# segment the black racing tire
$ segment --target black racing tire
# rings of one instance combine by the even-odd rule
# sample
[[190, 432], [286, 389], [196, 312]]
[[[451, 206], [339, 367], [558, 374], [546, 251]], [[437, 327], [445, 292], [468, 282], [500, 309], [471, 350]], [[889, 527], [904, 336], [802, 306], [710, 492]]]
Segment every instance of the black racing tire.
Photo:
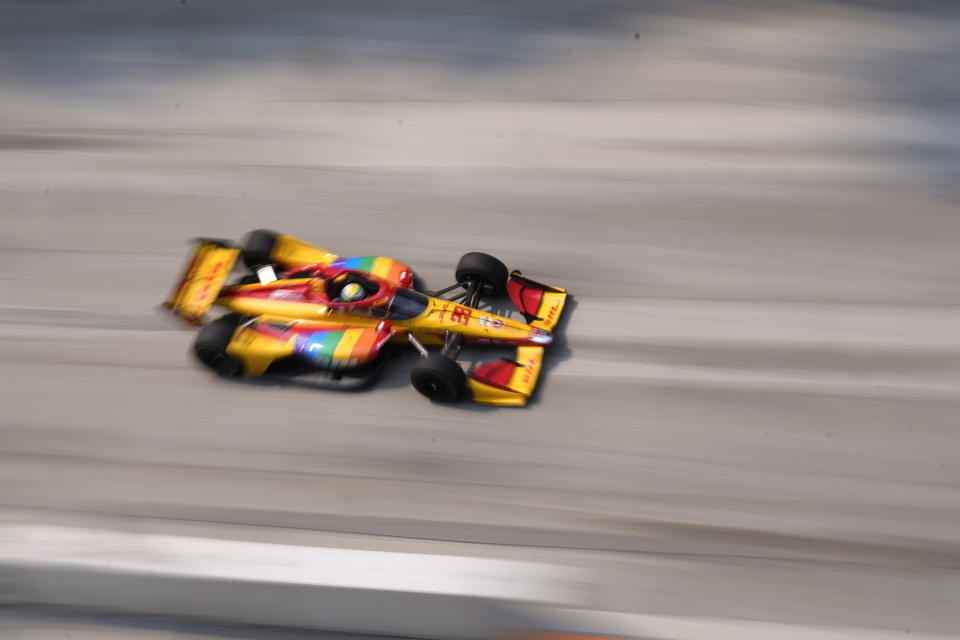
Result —
[[228, 377], [240, 375], [241, 371], [240, 363], [227, 353], [226, 349], [240, 322], [240, 316], [233, 314], [227, 314], [215, 320], [201, 329], [194, 344], [194, 354], [200, 362], [221, 376]]
[[272, 264], [270, 256], [280, 234], [270, 230], [260, 229], [249, 233], [244, 244], [241, 256], [245, 265], [252, 270], [259, 266]]
[[507, 267], [498, 259], [488, 254], [477, 252], [471, 252], [462, 256], [457, 265], [455, 275], [457, 282], [462, 282], [469, 279], [474, 279], [480, 282], [481, 294], [488, 297], [498, 297], [503, 295], [506, 289], [506, 284], [509, 274]]
[[411, 374], [411, 383], [418, 392], [435, 402], [454, 402], [459, 400], [464, 396], [467, 386], [467, 380], [466, 375], [456, 361], [449, 357], [434, 353], [423, 359], [415, 366]]

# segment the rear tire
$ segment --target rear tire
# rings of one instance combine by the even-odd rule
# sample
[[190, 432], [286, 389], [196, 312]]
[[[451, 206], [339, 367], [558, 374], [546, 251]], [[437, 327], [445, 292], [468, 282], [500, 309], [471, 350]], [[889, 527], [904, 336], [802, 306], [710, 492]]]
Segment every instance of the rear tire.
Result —
[[194, 344], [194, 353], [198, 360], [221, 376], [227, 377], [238, 376], [241, 372], [241, 367], [239, 362], [227, 353], [226, 349], [240, 322], [240, 317], [235, 314], [228, 314], [215, 320], [201, 329]]
[[241, 256], [243, 261], [248, 268], [254, 270], [259, 266], [272, 264], [270, 256], [280, 234], [270, 230], [260, 229], [251, 232], [247, 237]]
[[463, 255], [458, 263], [455, 274], [458, 283], [470, 279], [479, 281], [481, 294], [488, 297], [498, 297], [504, 294], [509, 273], [507, 267], [498, 259], [488, 254], [477, 252], [473, 252]]
[[466, 375], [460, 366], [451, 358], [435, 353], [422, 360], [413, 370], [411, 374], [411, 382], [416, 390], [434, 402], [454, 402], [461, 399], [466, 392], [467, 380]]

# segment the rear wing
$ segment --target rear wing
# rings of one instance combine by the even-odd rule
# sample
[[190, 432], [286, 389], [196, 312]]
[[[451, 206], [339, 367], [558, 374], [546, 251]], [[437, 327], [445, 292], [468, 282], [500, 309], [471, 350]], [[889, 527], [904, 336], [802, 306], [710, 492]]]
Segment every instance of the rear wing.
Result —
[[222, 241], [206, 239], [199, 239], [185, 270], [170, 296], [164, 303], [176, 315], [194, 324], [202, 325], [202, 317], [210, 308], [218, 296], [224, 282], [231, 271], [241, 251]]

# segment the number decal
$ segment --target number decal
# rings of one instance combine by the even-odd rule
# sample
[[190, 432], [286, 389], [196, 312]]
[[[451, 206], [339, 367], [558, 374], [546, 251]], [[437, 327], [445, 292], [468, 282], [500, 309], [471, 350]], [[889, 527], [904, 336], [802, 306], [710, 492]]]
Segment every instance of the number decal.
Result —
[[464, 307], [457, 305], [454, 309], [450, 316], [450, 321], [458, 323], [465, 326], [467, 325], [471, 316], [471, 312], [469, 308]]

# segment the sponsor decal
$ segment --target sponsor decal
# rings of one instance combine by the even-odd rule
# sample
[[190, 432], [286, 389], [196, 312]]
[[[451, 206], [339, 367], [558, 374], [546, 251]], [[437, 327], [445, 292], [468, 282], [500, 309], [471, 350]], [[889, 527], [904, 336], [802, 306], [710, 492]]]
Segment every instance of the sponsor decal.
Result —
[[524, 374], [522, 378], [522, 382], [524, 385], [528, 384], [531, 380], [534, 374], [533, 370], [536, 366], [536, 359], [532, 358], [528, 358], [526, 365], [524, 368]]
[[198, 296], [200, 302], [203, 303], [207, 300], [208, 293], [212, 285], [212, 281], [217, 278], [224, 265], [223, 261], [218, 262], [202, 280], [204, 285]]
[[469, 308], [458, 305], [456, 305], [450, 316], [450, 321], [466, 326], [468, 324], [471, 317], [471, 311]]
[[552, 323], [555, 318], [556, 317], [559, 305], [555, 303], [549, 310], [546, 317], [547, 322]]
[[478, 316], [478, 323], [482, 326], [486, 326], [490, 327], [494, 329], [499, 329], [503, 327], [503, 321], [498, 318], [494, 318], [483, 316]]

